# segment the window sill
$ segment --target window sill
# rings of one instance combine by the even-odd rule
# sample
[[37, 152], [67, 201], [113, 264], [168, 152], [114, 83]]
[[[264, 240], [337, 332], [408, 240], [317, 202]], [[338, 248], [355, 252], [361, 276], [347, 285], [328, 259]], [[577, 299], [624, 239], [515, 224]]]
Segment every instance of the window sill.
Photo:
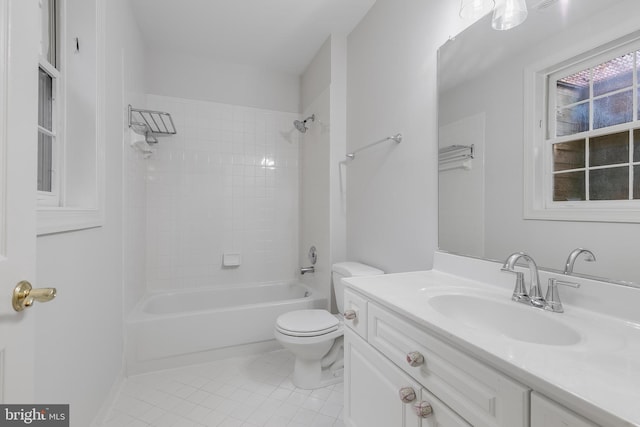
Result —
[[104, 226], [104, 216], [102, 210], [81, 208], [40, 207], [37, 211], [37, 235], [39, 236], [57, 233], [75, 231]]
[[524, 220], [546, 220], [569, 221], [604, 222], [640, 223], [640, 209], [636, 208], [622, 209], [614, 209], [610, 208], [594, 209], [565, 207], [561, 208], [537, 208], [530, 206], [525, 206]]

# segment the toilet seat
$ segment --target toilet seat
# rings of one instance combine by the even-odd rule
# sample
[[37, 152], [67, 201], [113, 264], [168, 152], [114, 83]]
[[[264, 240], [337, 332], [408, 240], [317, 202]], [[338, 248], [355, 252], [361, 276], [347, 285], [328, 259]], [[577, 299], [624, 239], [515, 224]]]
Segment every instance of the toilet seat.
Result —
[[311, 337], [324, 335], [337, 330], [340, 326], [340, 322], [338, 318], [325, 310], [317, 309], [299, 310], [286, 313], [278, 317], [276, 324], [276, 329], [283, 334], [291, 336], [304, 337]]

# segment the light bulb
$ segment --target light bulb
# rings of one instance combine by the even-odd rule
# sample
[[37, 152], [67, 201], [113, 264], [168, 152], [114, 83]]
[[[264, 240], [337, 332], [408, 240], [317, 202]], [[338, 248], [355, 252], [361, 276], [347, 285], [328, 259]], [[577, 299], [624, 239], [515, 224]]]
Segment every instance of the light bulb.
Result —
[[492, 27], [497, 30], [508, 30], [513, 28], [524, 22], [528, 13], [525, 0], [500, 0], [494, 10], [492, 22]]
[[488, 13], [494, 8], [495, 4], [495, 0], [462, 0], [460, 10], [460, 17], [466, 20], [474, 21], [482, 17]]

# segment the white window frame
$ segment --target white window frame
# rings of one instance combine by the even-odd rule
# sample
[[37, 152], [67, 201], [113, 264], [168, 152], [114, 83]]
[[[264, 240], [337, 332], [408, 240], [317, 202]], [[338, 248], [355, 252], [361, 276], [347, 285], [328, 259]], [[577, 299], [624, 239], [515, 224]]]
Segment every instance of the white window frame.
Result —
[[[65, 196], [65, 189], [69, 183], [66, 180], [65, 167], [68, 162], [77, 161], [68, 152], [63, 140], [58, 142], [57, 176], [58, 194], [57, 202], [39, 202], [37, 210], [37, 235], [42, 235], [101, 227], [105, 221], [105, 119], [104, 108], [106, 91], [105, 86], [105, 21], [106, 11], [105, 0], [95, 0], [96, 12], [95, 16], [96, 24], [96, 99], [95, 154], [96, 166], [95, 175], [87, 176], [86, 179], [95, 180], [94, 193], [86, 198], [96, 201], [79, 206], [69, 206]], [[61, 71], [59, 82], [66, 81], [66, 67], [68, 56], [65, 47], [69, 45], [67, 0], [58, 0], [58, 8], [60, 29], [59, 34], [60, 41], [58, 45], [60, 52], [58, 59]], [[62, 115], [57, 122], [59, 127], [57, 133], [58, 139], [62, 139], [60, 134], [65, 130], [67, 121], [74, 118], [66, 117], [67, 101], [63, 95], [69, 87], [60, 83], [58, 87], [58, 114]]]
[[62, 170], [61, 157], [64, 141], [64, 115], [62, 111], [64, 103], [62, 97], [63, 94], [61, 73], [45, 58], [40, 56], [39, 67], [52, 78], [52, 130], [50, 131], [38, 124], [38, 131], [46, 134], [52, 137], [52, 172], [51, 181], [52, 187], [50, 192], [44, 191], [37, 191], [37, 198], [38, 206], [60, 206], [61, 200], [60, 170]]
[[[553, 194], [553, 155], [547, 132], [551, 128], [550, 121], [555, 119], [555, 109], [549, 112], [549, 76], [561, 70], [567, 70], [571, 75], [571, 67], [579, 63], [575, 71], [589, 67], [587, 61], [598, 63], [603, 56], [628, 53], [631, 44], [640, 42], [640, 32], [626, 33], [620, 34], [604, 34], [585, 40], [572, 48], [551, 55], [546, 59], [525, 69], [524, 106], [524, 219], [531, 219], [574, 221], [621, 222], [640, 223], [640, 200], [556, 202], [552, 201]], [[640, 120], [629, 123], [608, 127], [588, 132], [592, 136], [615, 133], [632, 127], [640, 129]], [[585, 132], [568, 136], [567, 140], [581, 139]], [[634, 89], [634, 106], [637, 101], [636, 89]], [[618, 31], [629, 31], [622, 26]]]

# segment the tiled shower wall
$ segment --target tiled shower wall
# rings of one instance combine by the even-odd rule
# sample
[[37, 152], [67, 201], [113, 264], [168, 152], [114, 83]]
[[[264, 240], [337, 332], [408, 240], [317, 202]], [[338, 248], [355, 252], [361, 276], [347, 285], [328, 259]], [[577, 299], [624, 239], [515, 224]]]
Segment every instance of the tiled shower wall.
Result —
[[[298, 114], [186, 99], [148, 95], [147, 108], [171, 112], [178, 132], [175, 136], [163, 138], [154, 147], [157, 151], [147, 162], [147, 249], [147, 289], [151, 291], [183, 289], [293, 279], [296, 273], [298, 238], [298, 146], [300, 138], [292, 123]], [[224, 252], [241, 253], [241, 266], [228, 268], [221, 265]]]

